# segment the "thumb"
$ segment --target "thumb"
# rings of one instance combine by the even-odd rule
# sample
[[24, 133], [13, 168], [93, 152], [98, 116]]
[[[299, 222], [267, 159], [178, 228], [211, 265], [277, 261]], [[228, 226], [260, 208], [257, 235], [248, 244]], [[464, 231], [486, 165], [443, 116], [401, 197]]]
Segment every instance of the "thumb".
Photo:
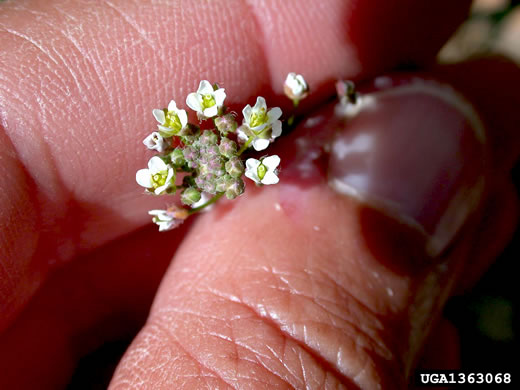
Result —
[[[345, 125], [331, 121], [333, 108], [328, 107], [303, 123], [295, 133], [296, 139], [288, 139], [278, 145], [283, 165], [279, 185], [256, 190], [249, 188], [246, 195], [199, 218], [183, 243], [160, 288], [146, 326], [131, 345], [115, 373], [111, 389], [138, 384], [147, 388], [250, 388], [382, 388], [404, 388], [427, 337], [455, 283], [460, 279], [485, 205], [488, 152], [481, 123], [473, 109], [452, 90], [439, 84], [410, 78], [397, 80], [389, 78], [375, 80], [377, 85], [393, 85], [398, 87], [367, 94], [358, 115]], [[326, 145], [320, 141], [333, 139]]]

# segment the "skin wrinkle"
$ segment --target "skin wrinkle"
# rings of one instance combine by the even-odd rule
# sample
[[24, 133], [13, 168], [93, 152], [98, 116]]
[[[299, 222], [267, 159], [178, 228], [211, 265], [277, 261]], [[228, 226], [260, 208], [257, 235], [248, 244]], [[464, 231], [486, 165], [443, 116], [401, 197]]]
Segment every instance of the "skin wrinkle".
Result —
[[[250, 362], [255, 364], [259, 364], [269, 372], [280, 379], [280, 380], [289, 384], [294, 387], [298, 384], [301, 384], [289, 369], [284, 365], [288, 373], [291, 374], [292, 378], [285, 378], [269, 366], [268, 362], [272, 360], [278, 361], [283, 364], [283, 360], [278, 357], [274, 351], [270, 350], [273, 356], [269, 356], [263, 353], [257, 349], [252, 347], [245, 343], [235, 340], [235, 344], [241, 347], [250, 352], [255, 356], [255, 360]], [[268, 349], [270, 349], [268, 345], [264, 346]]]
[[[295, 344], [300, 351], [309, 355], [315, 361], [316, 355], [300, 342], [288, 334], [282, 331], [276, 323], [272, 322], [270, 318], [263, 316], [252, 308], [242, 302], [230, 301], [224, 301], [223, 303], [233, 306], [238, 304], [241, 308], [245, 308], [255, 318], [259, 320], [262, 327], [269, 327], [277, 334], [282, 336], [283, 343], [282, 350], [285, 349], [288, 341]], [[288, 380], [281, 374], [277, 373], [275, 368], [270, 366], [262, 361], [262, 357], [272, 361], [267, 355], [263, 354], [253, 347], [243, 342], [239, 342], [236, 337], [230, 343], [246, 349], [254, 354], [255, 358], [254, 364], [259, 364], [266, 369], [272, 374], [278, 377], [285, 382]], [[166, 311], [162, 311], [152, 318], [152, 323], [170, 323], [179, 319], [181, 314], [187, 314], [198, 317], [208, 318], [208, 313], [198, 312], [186, 312], [183, 310], [170, 308], [170, 311], [175, 312], [174, 316], [169, 319], [164, 317]], [[226, 320], [222, 318], [210, 316], [210, 318], [216, 319], [220, 322]], [[302, 383], [302, 379], [298, 382], [289, 382], [293, 387], [298, 383]], [[237, 362], [245, 357], [237, 355]], [[250, 341], [254, 342], [257, 340], [251, 335]], [[208, 321], [202, 321], [199, 326], [203, 326]], [[195, 361], [202, 361], [200, 355]], [[230, 325], [228, 329], [234, 329], [234, 325]], [[229, 342], [228, 338], [222, 338], [224, 341]], [[275, 359], [277, 361], [284, 365], [283, 361]], [[203, 335], [209, 335], [205, 331]], [[231, 311], [236, 312], [236, 308]], [[169, 330], [173, 333], [173, 329]], [[232, 320], [233, 323], [237, 320]], [[239, 320], [243, 318], [241, 316]], [[241, 372], [239, 369], [237, 372]], [[344, 377], [346, 383], [347, 381]]]
[[[285, 344], [289, 339], [296, 344], [299, 348], [309, 354], [316, 362], [325, 359], [318, 348], [313, 348], [310, 344], [306, 344], [307, 336], [302, 339], [287, 329], [277, 316], [272, 316], [273, 313], [268, 310], [259, 310], [257, 306], [253, 303], [241, 300], [240, 304], [247, 308], [258, 318], [281, 333]], [[328, 364], [335, 369], [333, 372], [336, 377], [346, 379], [340, 369], [336, 371], [338, 368], [333, 361], [327, 361]]]
[[195, 363], [200, 366], [201, 372], [206, 371], [206, 374], [201, 377], [205, 378], [209, 373], [209, 375], [213, 374], [214, 378], [218, 378], [223, 383], [234, 389], [239, 389], [236, 384], [231, 383], [226, 380], [219, 372], [212, 368], [204, 364], [204, 362], [190, 351], [186, 346], [182, 344], [180, 340], [173, 335], [175, 334], [167, 328], [162, 325], [161, 321], [151, 322], [161, 333], [165, 335], [167, 339], [173, 342], [173, 345], [178, 346], [181, 350], [183, 352]]
[[[363, 321], [349, 319], [348, 316], [352, 316], [352, 310], [342, 310], [345, 314], [342, 316], [341, 314], [332, 312], [328, 307], [320, 302], [320, 300], [333, 306], [337, 305], [332, 300], [328, 300], [315, 296], [307, 295], [299, 291], [293, 290], [284, 290], [273, 286], [276, 289], [281, 292], [288, 293], [288, 297], [292, 300], [295, 296], [303, 298], [311, 304], [315, 304], [327, 316], [328, 321], [324, 321], [324, 323], [329, 323], [336, 328], [342, 328], [345, 332], [345, 327], [338, 326], [342, 321], [344, 326], [347, 323], [352, 330], [352, 334], [358, 335], [357, 336], [356, 340], [364, 340], [356, 342], [363, 348], [367, 348], [368, 344], [378, 355], [391, 359], [393, 355], [388, 348], [384, 345], [382, 341], [378, 341], [378, 337], [369, 333], [370, 329], [381, 329], [381, 327], [374, 327], [365, 325], [363, 329], [357, 324], [358, 322], [363, 324], [372, 323], [374, 322], [365, 320]], [[374, 315], [374, 319], [376, 316], [370, 311], [362, 310], [362, 312]], [[305, 335], [302, 341], [306, 342], [307, 337]], [[295, 305], [304, 307], [308, 305], [305, 304], [301, 305]], [[313, 280], [311, 277], [311, 285], [313, 284]], [[362, 335], [367, 336], [365, 340]], [[353, 303], [358, 303], [355, 299]], [[349, 300], [345, 300], [345, 302], [350, 302]], [[335, 319], [340, 320], [337, 323]], [[312, 323], [313, 321], [307, 323]]]
[[[334, 307], [334, 300], [328, 300], [317, 295], [311, 296], [303, 293], [293, 288], [286, 290], [281, 289], [277, 286], [272, 286], [277, 290], [286, 294], [287, 297], [292, 300], [296, 297], [304, 298], [308, 303], [316, 305], [330, 318], [336, 318], [349, 325], [354, 330], [351, 334], [357, 334], [359, 339], [365, 340], [359, 344], [366, 348], [370, 345], [369, 349], [385, 359], [395, 358], [391, 351], [383, 342], [386, 337], [377, 337], [378, 332], [374, 334], [370, 333], [380, 330], [379, 335], [384, 330], [379, 319], [380, 314], [376, 314], [373, 310], [364, 304], [356, 298], [328, 275], [324, 269], [320, 269], [320, 275], [325, 275], [328, 279], [319, 283], [330, 289], [331, 285], [327, 280], [332, 282], [335, 291], [339, 292], [340, 298], [336, 302], [343, 302], [358, 305], [360, 309], [355, 311], [355, 316], [352, 309], [346, 310], [344, 306], [340, 309], [344, 314], [335, 313], [319, 302], [321, 301], [328, 302]], [[309, 278], [303, 281], [303, 286], [309, 283], [314, 287], [317, 281], [316, 276], [305, 267], [305, 271]], [[278, 277], [278, 280], [284, 284], [290, 286], [290, 284], [286, 278], [280, 276], [280, 272], [273, 271], [273, 275]], [[274, 316], [272, 319], [277, 322], [279, 327], [283, 327], [278, 316]], [[289, 304], [288, 307], [307, 307], [308, 304], [297, 305]], [[356, 325], [358, 322], [366, 325], [363, 329]], [[258, 277], [259, 284], [262, 284], [264, 277]], [[295, 274], [286, 273], [294, 279]], [[334, 325], [336, 321], [329, 321], [327, 322]], [[362, 312], [363, 320], [358, 319]], [[350, 315], [354, 320], [348, 318]], [[337, 311], [341, 311], [338, 306]], [[369, 320], [367, 316], [371, 316]]]
[[[135, 20], [130, 15], [126, 13], [121, 9], [116, 6], [109, 0], [102, 1], [117, 14], [136, 32], [143, 42], [153, 50], [157, 51], [154, 45], [152, 40], [147, 36], [146, 30], [142, 29]], [[164, 63], [164, 55], [159, 49], [159, 56]]]

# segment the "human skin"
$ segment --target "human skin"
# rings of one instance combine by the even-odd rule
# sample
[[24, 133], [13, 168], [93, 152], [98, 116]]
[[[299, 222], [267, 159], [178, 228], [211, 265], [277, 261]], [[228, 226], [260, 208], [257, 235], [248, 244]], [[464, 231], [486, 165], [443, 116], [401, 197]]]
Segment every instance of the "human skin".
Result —
[[[432, 260], [419, 250], [423, 239], [412, 230], [358, 201], [335, 193], [319, 178], [299, 192], [283, 184], [258, 191], [248, 184], [247, 194], [230, 204], [225, 204], [170, 233], [160, 234], [150, 227], [147, 210], [163, 206], [164, 200], [144, 196], [134, 181], [135, 170], [144, 167], [149, 156], [140, 142], [155, 126], [150, 109], [165, 106], [172, 97], [180, 101], [204, 79], [221, 83], [228, 93], [228, 104], [237, 111], [260, 94], [271, 104], [290, 110], [282, 95], [282, 81], [289, 71], [303, 73], [314, 91], [298, 111], [307, 115], [333, 94], [333, 81], [339, 77], [362, 81], [406, 63], [428, 64], [444, 41], [465, 16], [469, 2], [439, 2], [426, 6], [413, 1], [332, 1], [318, 2], [157, 2], [147, 6], [137, 2], [106, 2], [95, 4], [61, 1], [13, 1], [0, 5], [0, 94], [1, 142], [0, 245], [0, 388], [55, 388], [66, 384], [80, 356], [107, 341], [131, 335], [145, 318], [157, 286], [162, 281], [146, 324], [130, 347], [115, 373], [111, 388], [305, 388], [403, 386], [441, 312], [442, 306], [457, 285], [470, 286], [506, 243], [514, 224], [516, 204], [508, 174], [518, 154], [518, 139], [512, 124], [519, 122], [512, 109], [520, 100], [508, 87], [519, 77], [513, 65], [492, 61], [432, 70], [436, 77], [455, 83], [475, 104], [487, 127], [484, 197], [448, 250]], [[376, 271], [385, 281], [384, 289], [369, 289], [367, 277]], [[298, 133], [297, 128], [278, 148], [282, 161]], [[414, 311], [414, 296], [429, 296], [427, 312]], [[390, 239], [396, 235], [409, 244], [398, 249]], [[379, 227], [378, 234], [367, 238], [366, 224]], [[286, 202], [283, 214], [271, 205]], [[441, 264], [450, 271], [438, 277]], [[417, 331], [414, 326], [429, 323]]]

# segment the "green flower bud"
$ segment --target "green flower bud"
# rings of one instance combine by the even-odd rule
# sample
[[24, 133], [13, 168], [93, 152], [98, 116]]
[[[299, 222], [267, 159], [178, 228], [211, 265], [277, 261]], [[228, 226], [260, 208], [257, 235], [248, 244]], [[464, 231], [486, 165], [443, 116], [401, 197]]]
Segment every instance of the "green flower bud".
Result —
[[206, 146], [212, 145], [216, 145], [218, 141], [218, 137], [213, 131], [209, 130], [205, 130], [202, 134], [199, 139], [200, 144]]
[[184, 157], [183, 151], [181, 148], [177, 147], [171, 152], [169, 156], [171, 161], [171, 163], [174, 167], [178, 168], [185, 164], [186, 161]]
[[183, 156], [187, 163], [190, 168], [197, 168], [198, 166], [198, 161], [200, 157], [200, 155], [199, 150], [192, 146], [187, 146], [181, 151], [183, 152]]
[[225, 193], [225, 194], [228, 199], [234, 199], [239, 196], [244, 192], [245, 186], [245, 185], [242, 179], [238, 178], [235, 179], [234, 178], [230, 186], [229, 185]]
[[225, 166], [226, 172], [234, 178], [239, 178], [243, 175], [245, 168], [244, 170], [244, 165], [240, 158], [236, 157], [233, 157], [225, 163]]
[[202, 189], [203, 191], [211, 194], [215, 194], [216, 193], [216, 189], [217, 177], [214, 175], [210, 173], [200, 176], [200, 177], [202, 181], [198, 187]]
[[220, 176], [217, 180], [216, 187], [216, 192], [221, 193], [221, 192], [225, 192], [232, 183], [233, 185], [233, 178], [229, 175], [225, 174], [227, 175]]
[[219, 153], [227, 158], [230, 158], [237, 153], [237, 146], [236, 142], [224, 137], [223, 139], [222, 137], [219, 147]]
[[195, 203], [201, 199], [201, 193], [196, 189], [192, 187], [189, 187], [184, 190], [181, 195], [181, 202], [186, 205], [191, 205]]

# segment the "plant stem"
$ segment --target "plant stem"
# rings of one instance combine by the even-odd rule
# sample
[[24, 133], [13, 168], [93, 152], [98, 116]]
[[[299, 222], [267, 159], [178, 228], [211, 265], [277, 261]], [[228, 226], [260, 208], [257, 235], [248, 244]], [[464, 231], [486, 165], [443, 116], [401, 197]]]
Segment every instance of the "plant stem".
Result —
[[200, 206], [197, 207], [190, 210], [188, 211], [189, 215], [191, 215], [209, 206], [219, 200], [224, 194], [224, 192], [221, 192], [214, 196], [209, 200], [205, 203]]
[[254, 138], [254, 136], [250, 136], [246, 142], [240, 149], [237, 154], [237, 156], [239, 156], [249, 147], [252, 142]]

